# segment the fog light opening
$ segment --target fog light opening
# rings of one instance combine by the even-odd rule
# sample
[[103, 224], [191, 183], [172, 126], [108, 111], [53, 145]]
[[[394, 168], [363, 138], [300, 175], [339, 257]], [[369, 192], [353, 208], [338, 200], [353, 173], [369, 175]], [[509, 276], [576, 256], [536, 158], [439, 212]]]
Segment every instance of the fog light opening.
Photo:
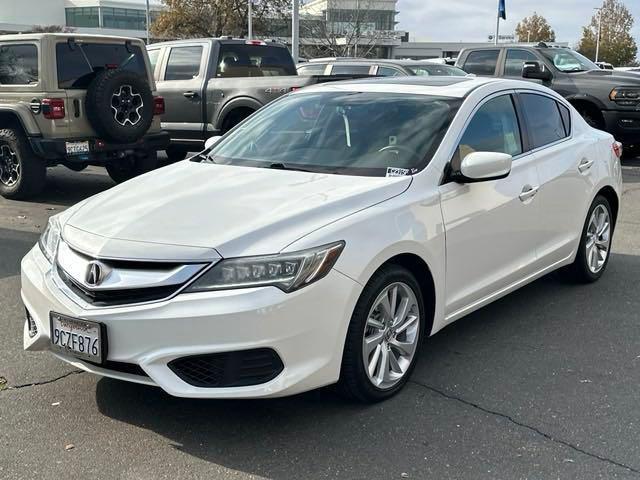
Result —
[[31, 338], [35, 337], [38, 333], [37, 325], [36, 324], [34, 320], [30, 314], [28, 310], [25, 309], [26, 315], [26, 320], [28, 328], [28, 333], [30, 338]]

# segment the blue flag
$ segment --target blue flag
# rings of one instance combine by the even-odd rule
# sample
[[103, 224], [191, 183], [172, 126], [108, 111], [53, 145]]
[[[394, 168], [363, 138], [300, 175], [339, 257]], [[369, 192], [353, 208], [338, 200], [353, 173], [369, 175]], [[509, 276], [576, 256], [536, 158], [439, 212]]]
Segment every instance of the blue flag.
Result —
[[499, 0], [498, 12], [498, 16], [503, 19], [506, 20], [506, 11], [505, 0]]

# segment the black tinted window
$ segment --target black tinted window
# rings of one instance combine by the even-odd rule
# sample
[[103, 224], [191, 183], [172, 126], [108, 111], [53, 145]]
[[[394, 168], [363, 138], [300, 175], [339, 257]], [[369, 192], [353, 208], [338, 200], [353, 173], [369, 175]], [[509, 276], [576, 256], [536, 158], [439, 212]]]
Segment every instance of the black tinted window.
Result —
[[171, 49], [165, 72], [164, 80], [191, 80], [199, 75], [202, 54], [203, 50], [203, 46], [190, 46], [186, 47], [175, 47]]
[[565, 128], [560, 113], [557, 102], [550, 97], [534, 94], [521, 94], [523, 108], [527, 121], [533, 148], [537, 148], [554, 142], [566, 137]]
[[299, 66], [297, 70], [299, 75], [323, 75], [327, 64], [313, 64], [308, 64]]
[[459, 144], [455, 158], [459, 161], [470, 153], [481, 151], [506, 153], [515, 156], [522, 153], [522, 144], [518, 121], [512, 99], [510, 95], [504, 95], [490, 100], [480, 107], [471, 120]]
[[368, 75], [372, 66], [366, 65], [334, 65], [331, 72], [334, 75]]
[[507, 76], [521, 77], [524, 63], [533, 61], [539, 63], [539, 59], [532, 53], [528, 51], [519, 49], [509, 49], [507, 52], [504, 71], [504, 75]]
[[571, 116], [569, 108], [559, 103], [558, 103], [565, 130], [566, 135], [569, 136], [571, 133]]
[[0, 46], [0, 84], [9, 85], [29, 85], [38, 81], [38, 63], [37, 46], [25, 44], [23, 45], [12, 45]]
[[296, 75], [296, 70], [291, 56], [286, 48], [266, 45], [228, 44], [222, 44], [220, 50], [219, 63], [217, 69], [217, 77], [252, 77], [273, 76]]
[[494, 76], [499, 54], [499, 50], [477, 50], [469, 53], [466, 60], [463, 68], [465, 72], [479, 75]]
[[70, 89], [85, 89], [94, 78], [96, 74], [106, 69], [119, 68], [134, 72], [146, 78], [146, 65], [144, 61], [142, 50], [137, 46], [127, 46], [123, 44], [73, 43], [64, 42], [57, 44], [56, 48], [58, 77], [59, 88]]

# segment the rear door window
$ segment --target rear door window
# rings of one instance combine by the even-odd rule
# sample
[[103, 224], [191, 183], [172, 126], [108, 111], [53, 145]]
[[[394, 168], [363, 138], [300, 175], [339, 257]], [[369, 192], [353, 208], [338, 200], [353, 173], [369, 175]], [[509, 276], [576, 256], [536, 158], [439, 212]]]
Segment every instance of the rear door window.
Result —
[[348, 65], [334, 64], [332, 68], [331, 75], [367, 75], [370, 73], [371, 67], [370, 65]]
[[184, 47], [173, 47], [170, 52], [165, 72], [164, 80], [170, 81], [173, 80], [191, 80], [197, 77], [200, 73], [200, 69], [203, 50], [203, 46], [186, 46]]
[[507, 52], [504, 70], [504, 76], [521, 77], [524, 63], [529, 62], [539, 62], [539, 59], [532, 53], [526, 50], [518, 49], [509, 49]]
[[493, 50], [478, 50], [470, 52], [466, 58], [463, 70], [468, 73], [484, 76], [491, 76], [495, 75], [500, 50], [497, 49]]
[[38, 83], [38, 58], [37, 47], [31, 44], [0, 45], [0, 85], [28, 85]]
[[286, 48], [266, 45], [250, 45], [238, 43], [239, 44], [221, 44], [216, 76], [220, 78], [277, 76], [296, 75], [297, 73], [292, 57]]
[[137, 46], [120, 44], [86, 43], [65, 42], [56, 44], [56, 58], [59, 89], [86, 89], [98, 73], [105, 70], [118, 68], [133, 72], [142, 76], [147, 79], [146, 65], [141, 48]]
[[558, 103], [565, 130], [566, 135], [569, 136], [571, 135], [571, 116], [569, 108], [559, 103]]
[[392, 77], [400, 76], [404, 76], [404, 75], [400, 70], [390, 67], [383, 66], [379, 66], [377, 71], [377, 75], [379, 76]]
[[568, 136], [560, 112], [558, 103], [553, 99], [549, 97], [537, 94], [523, 93], [520, 96], [533, 148], [538, 148], [558, 141]]
[[155, 75], [155, 71], [157, 64], [160, 55], [161, 49], [154, 49], [148, 51], [148, 55], [151, 66], [151, 70]]

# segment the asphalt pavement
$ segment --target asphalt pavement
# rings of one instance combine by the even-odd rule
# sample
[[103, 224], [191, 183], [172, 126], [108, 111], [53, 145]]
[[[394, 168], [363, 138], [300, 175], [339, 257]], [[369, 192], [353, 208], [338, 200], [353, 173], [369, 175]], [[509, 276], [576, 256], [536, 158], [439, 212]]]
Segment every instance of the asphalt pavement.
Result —
[[126, 383], [78, 372], [45, 352], [22, 351], [23, 308], [19, 294], [19, 261], [35, 243], [48, 217], [89, 196], [114, 185], [100, 167], [78, 173], [59, 168], [50, 171], [47, 192], [31, 203], [0, 200], [0, 463], [0, 479], [246, 479], [250, 478], [301, 479], [339, 478], [344, 479], [619, 479], [640, 477], [640, 158], [624, 163], [625, 191], [610, 264], [603, 278], [596, 285], [580, 286], [565, 283], [557, 274], [550, 275], [461, 320], [426, 341], [420, 361], [406, 390], [388, 402], [367, 406], [345, 402], [329, 388], [285, 399], [248, 401], [193, 400], [173, 398], [157, 388]]

